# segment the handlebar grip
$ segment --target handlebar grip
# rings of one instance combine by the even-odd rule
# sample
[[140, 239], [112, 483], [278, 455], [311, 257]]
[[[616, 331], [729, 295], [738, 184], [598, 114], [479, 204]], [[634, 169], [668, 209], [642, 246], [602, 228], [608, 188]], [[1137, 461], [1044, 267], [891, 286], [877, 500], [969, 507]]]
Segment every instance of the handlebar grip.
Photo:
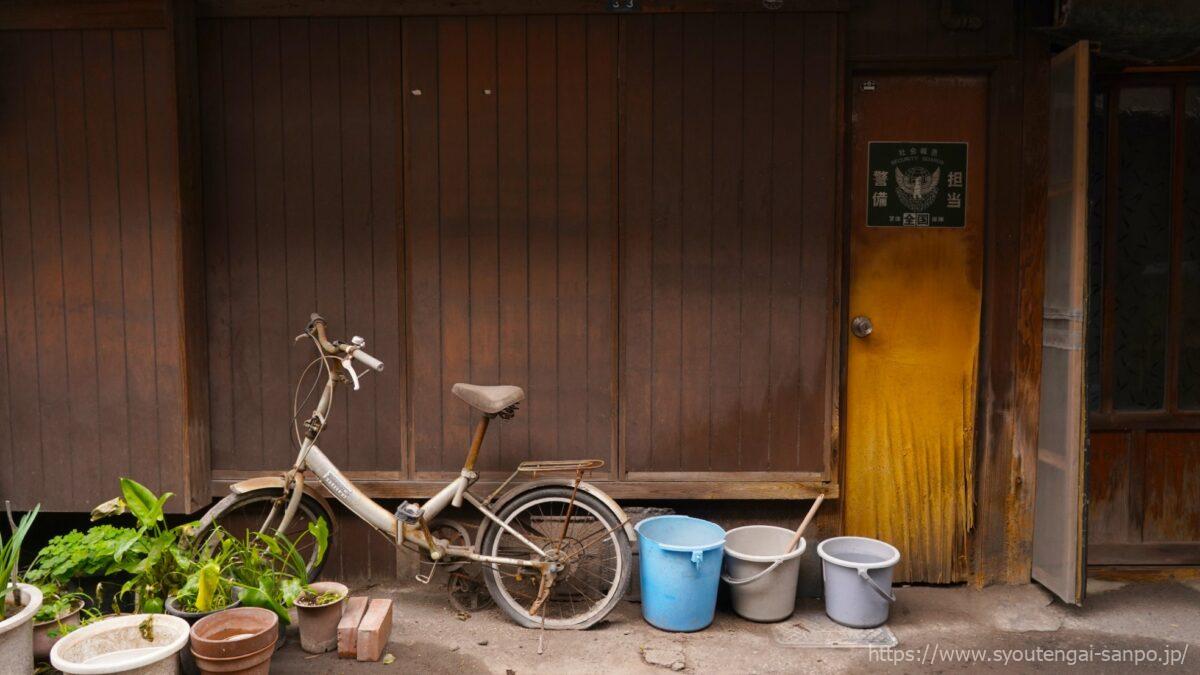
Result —
[[367, 353], [361, 349], [357, 349], [351, 353], [353, 358], [367, 367], [378, 372], [382, 372], [384, 368], [383, 362]]

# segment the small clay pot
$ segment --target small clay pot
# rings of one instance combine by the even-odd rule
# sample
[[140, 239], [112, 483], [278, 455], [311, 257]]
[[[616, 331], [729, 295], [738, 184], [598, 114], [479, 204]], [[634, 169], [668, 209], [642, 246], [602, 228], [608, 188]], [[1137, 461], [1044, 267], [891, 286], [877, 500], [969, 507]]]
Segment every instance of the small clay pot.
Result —
[[298, 598], [294, 604], [297, 610], [302, 650], [311, 653], [325, 653], [337, 648], [337, 628], [349, 589], [343, 584], [336, 582], [318, 582], [310, 585], [309, 589], [315, 596], [334, 591], [342, 596], [335, 602], [319, 606], [308, 604]]
[[191, 653], [200, 673], [239, 673], [247, 675], [264, 675], [268, 672], [277, 637], [278, 616], [272, 611], [256, 607], [239, 607], [213, 613], [197, 621], [191, 628]]
[[84, 606], [83, 601], [78, 601], [72, 606], [72, 610], [65, 614], [52, 620], [33, 623], [33, 652], [35, 661], [48, 661], [52, 646], [62, 637], [61, 633], [52, 637], [48, 634], [61, 626], [78, 626], [80, 622], [79, 615]]

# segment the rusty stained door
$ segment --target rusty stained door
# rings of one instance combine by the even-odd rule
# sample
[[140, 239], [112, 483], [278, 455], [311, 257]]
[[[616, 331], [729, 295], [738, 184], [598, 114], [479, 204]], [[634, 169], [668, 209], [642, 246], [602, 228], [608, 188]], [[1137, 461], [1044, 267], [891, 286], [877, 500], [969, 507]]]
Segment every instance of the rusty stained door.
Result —
[[844, 532], [888, 541], [902, 552], [896, 579], [940, 583], [963, 581], [967, 568], [967, 539], [972, 520], [972, 458], [980, 329], [985, 180], [987, 80], [979, 75], [858, 77], [853, 81], [847, 371], [845, 425]]

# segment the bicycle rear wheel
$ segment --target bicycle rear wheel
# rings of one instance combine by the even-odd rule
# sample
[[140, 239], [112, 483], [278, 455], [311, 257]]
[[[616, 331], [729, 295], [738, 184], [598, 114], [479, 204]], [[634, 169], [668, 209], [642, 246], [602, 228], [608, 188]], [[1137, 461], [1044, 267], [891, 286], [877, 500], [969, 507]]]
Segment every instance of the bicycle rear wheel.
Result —
[[[263, 488], [239, 494], [231, 494], [212, 507], [200, 520], [195, 533], [195, 541], [212, 546], [219, 545], [210, 535], [217, 525], [234, 537], [244, 540], [249, 533], [260, 530], [274, 504], [279, 503], [279, 510], [275, 518], [277, 523], [287, 505], [283, 490], [279, 488]], [[329, 558], [334, 538], [332, 516], [318, 500], [306, 493], [301, 498], [296, 513], [283, 534], [295, 543], [311, 524], [323, 517], [330, 528], [330, 538], [324, 557], [319, 558], [316, 543], [311, 536], [304, 536], [297, 545], [297, 550], [306, 562], [309, 582], [315, 581]], [[281, 534], [277, 529], [271, 528], [268, 534]]]
[[[630, 579], [632, 559], [630, 542], [617, 516], [598, 499], [582, 491], [575, 494], [573, 507], [570, 488], [548, 487], [533, 490], [516, 498], [500, 510], [499, 518], [548, 554], [547, 558], [562, 562], [565, 568], [558, 575], [540, 612], [531, 612], [540, 591], [540, 575], [529, 569], [519, 574], [514, 567], [483, 563], [484, 580], [494, 600], [517, 623], [526, 627], [541, 627], [543, 612], [547, 629], [585, 629], [604, 619], [623, 597]], [[534, 560], [542, 558], [509, 532], [492, 523], [484, 535], [480, 550], [483, 555]]]

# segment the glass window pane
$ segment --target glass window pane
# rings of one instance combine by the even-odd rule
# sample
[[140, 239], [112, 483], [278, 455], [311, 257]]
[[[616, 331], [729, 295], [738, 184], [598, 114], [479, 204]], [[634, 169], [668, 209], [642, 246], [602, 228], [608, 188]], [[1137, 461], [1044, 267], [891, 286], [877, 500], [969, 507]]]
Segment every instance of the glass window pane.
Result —
[[1086, 389], [1088, 410], [1094, 411], [1099, 409], [1101, 400], [1101, 384], [1100, 375], [1103, 302], [1102, 298], [1103, 280], [1105, 192], [1105, 166], [1107, 159], [1107, 94], [1099, 93], [1094, 96], [1089, 118], [1088, 235], [1087, 249], [1088, 259], [1088, 291], [1086, 325], [1087, 336], [1086, 351]]
[[1171, 90], [1165, 87], [1138, 87], [1120, 90], [1118, 106], [1118, 221], [1116, 225], [1116, 252], [1115, 285], [1114, 404], [1117, 409], [1132, 410], [1159, 409], [1163, 407], [1170, 254], [1170, 185], [1172, 154], [1171, 131]]
[[1182, 277], [1182, 312], [1180, 329], [1180, 355], [1179, 392], [1180, 406], [1189, 409], [1200, 409], [1200, 86], [1189, 86], [1186, 91], [1183, 147], [1185, 167], [1183, 179], [1183, 243], [1181, 273]]

